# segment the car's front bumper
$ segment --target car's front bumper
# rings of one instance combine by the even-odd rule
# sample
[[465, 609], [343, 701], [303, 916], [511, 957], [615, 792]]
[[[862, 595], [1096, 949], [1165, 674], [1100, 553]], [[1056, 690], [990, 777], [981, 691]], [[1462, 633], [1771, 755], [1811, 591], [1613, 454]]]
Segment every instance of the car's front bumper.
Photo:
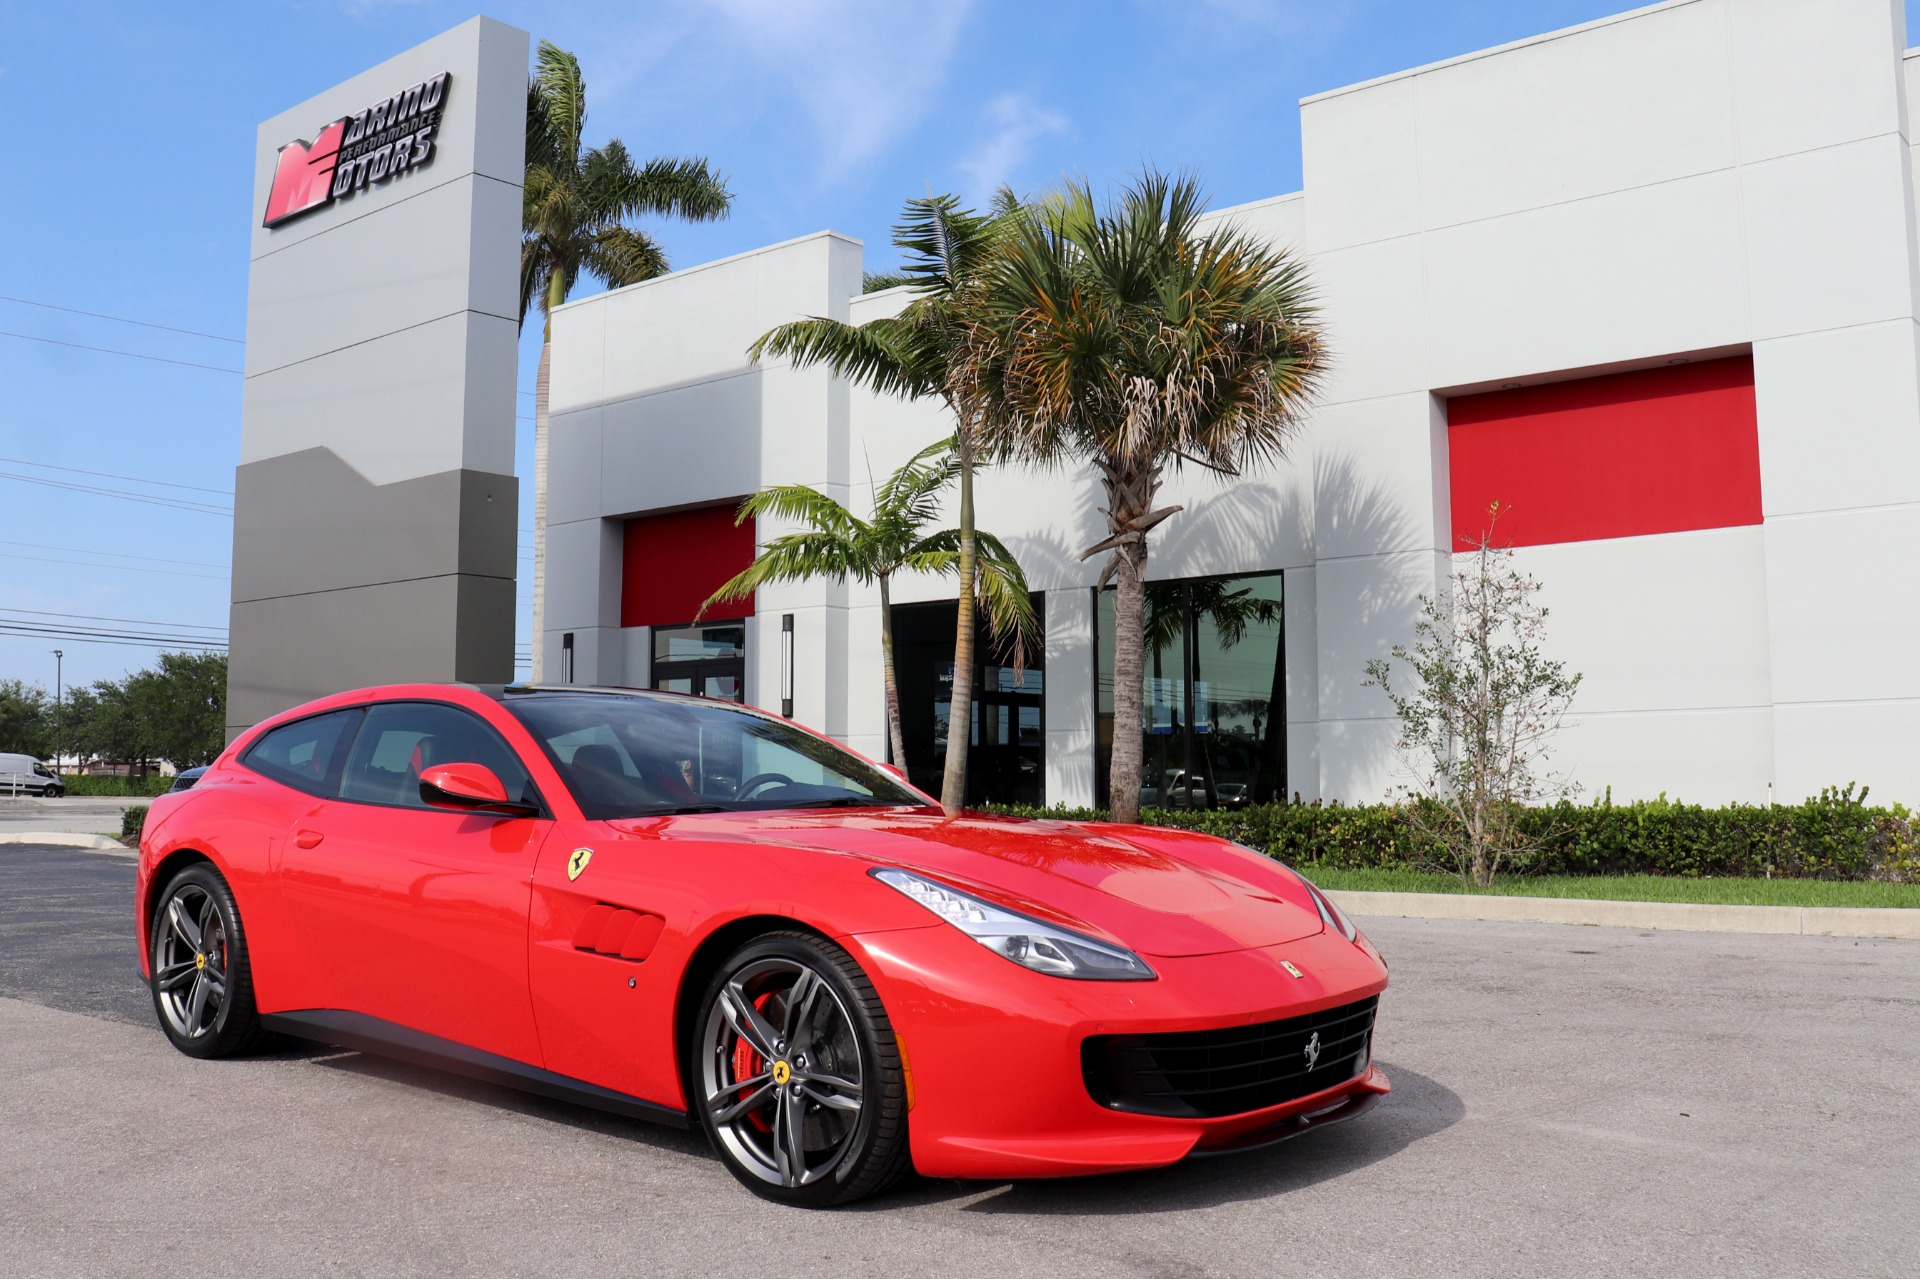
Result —
[[1192, 958], [1148, 958], [1158, 978], [1142, 982], [1071, 981], [1034, 973], [1004, 960], [948, 926], [847, 937], [876, 983], [907, 1057], [914, 1102], [909, 1121], [914, 1165], [923, 1175], [976, 1178], [1068, 1176], [1164, 1166], [1192, 1156], [1264, 1145], [1359, 1114], [1390, 1089], [1385, 1075], [1371, 1064], [1352, 1080], [1276, 1106], [1217, 1118], [1180, 1118], [1112, 1110], [1092, 1097], [1082, 1073], [1081, 1045], [1089, 1036], [1209, 1030], [1285, 1019], [1353, 1003], [1384, 990], [1387, 972], [1372, 949], [1327, 932], [1274, 947]]

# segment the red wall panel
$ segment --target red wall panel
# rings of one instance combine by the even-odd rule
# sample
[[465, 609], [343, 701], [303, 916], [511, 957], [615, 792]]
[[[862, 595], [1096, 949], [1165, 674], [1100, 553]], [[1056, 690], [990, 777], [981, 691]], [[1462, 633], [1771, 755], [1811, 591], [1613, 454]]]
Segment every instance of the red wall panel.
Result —
[[[750, 564], [755, 554], [755, 528], [753, 520], [736, 527], [737, 501], [721, 506], [632, 518], [625, 522], [621, 626], [683, 625], [691, 622], [711, 593]], [[716, 606], [714, 618], [735, 618], [753, 614], [754, 602], [749, 598]]]
[[1752, 357], [1741, 356], [1451, 398], [1447, 403], [1452, 525], [1455, 551], [1477, 544], [1493, 502], [1501, 504], [1497, 542], [1521, 546], [1757, 524], [1762, 516]]

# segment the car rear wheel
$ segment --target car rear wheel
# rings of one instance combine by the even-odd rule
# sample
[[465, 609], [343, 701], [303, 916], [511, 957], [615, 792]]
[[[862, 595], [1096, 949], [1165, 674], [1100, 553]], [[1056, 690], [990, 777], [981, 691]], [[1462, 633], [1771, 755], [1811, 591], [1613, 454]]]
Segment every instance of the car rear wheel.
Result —
[[732, 954], [709, 985], [701, 1006], [690, 1077], [696, 1090], [695, 1109], [722, 1159], [741, 1182], [766, 1199], [797, 1206], [826, 1207], [850, 1202], [884, 1190], [908, 1170], [906, 1090], [897, 1041], [879, 997], [861, 967], [841, 948], [808, 933], [782, 932], [756, 938]]
[[253, 999], [246, 941], [235, 900], [224, 878], [208, 863], [195, 863], [178, 872], [160, 896], [151, 923], [150, 990], [161, 1027], [175, 1047], [194, 1058], [216, 1058], [237, 1055], [257, 1045], [264, 1035]]

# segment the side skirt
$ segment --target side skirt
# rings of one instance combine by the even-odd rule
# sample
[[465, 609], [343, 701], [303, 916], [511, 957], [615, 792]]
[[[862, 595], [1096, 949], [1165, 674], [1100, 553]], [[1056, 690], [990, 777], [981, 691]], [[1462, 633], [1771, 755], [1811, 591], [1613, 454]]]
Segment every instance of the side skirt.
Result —
[[500, 1056], [364, 1014], [330, 1009], [309, 1009], [261, 1015], [261, 1023], [269, 1030], [340, 1047], [403, 1061], [627, 1117], [681, 1129], [692, 1127], [686, 1112]]

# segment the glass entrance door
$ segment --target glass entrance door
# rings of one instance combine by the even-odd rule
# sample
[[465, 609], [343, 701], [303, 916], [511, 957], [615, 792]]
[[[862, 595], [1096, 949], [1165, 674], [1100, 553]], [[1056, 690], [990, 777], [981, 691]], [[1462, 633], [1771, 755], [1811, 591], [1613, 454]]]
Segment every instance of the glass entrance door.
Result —
[[745, 624], [741, 620], [672, 628], [656, 628], [653, 634], [652, 688], [735, 702], [744, 702], [744, 672]]

